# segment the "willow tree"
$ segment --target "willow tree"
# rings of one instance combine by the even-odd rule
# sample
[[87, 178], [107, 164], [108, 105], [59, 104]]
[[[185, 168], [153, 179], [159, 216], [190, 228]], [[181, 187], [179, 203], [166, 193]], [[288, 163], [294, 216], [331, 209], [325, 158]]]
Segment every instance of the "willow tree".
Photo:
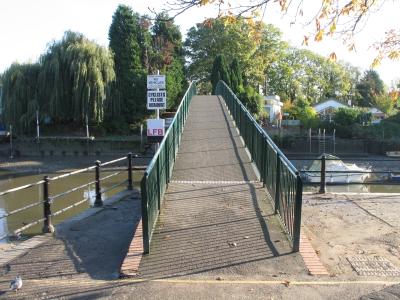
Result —
[[67, 31], [61, 41], [57, 41], [50, 45], [46, 53], [40, 58], [41, 70], [38, 81], [38, 88], [48, 100], [48, 114], [57, 121], [71, 121], [82, 122], [87, 114], [90, 121], [96, 123], [102, 122], [104, 115], [104, 110], [110, 83], [115, 79], [114, 68], [112, 54], [105, 48], [100, 46], [86, 38], [82, 34], [69, 31]]
[[38, 104], [39, 92], [37, 89], [37, 83], [40, 70], [39, 64], [22, 64], [14, 63], [4, 73], [2, 76], [3, 87], [2, 94], [2, 108], [3, 120], [7, 125], [13, 125], [14, 132], [21, 133], [28, 130], [35, 119], [36, 110], [38, 109]]

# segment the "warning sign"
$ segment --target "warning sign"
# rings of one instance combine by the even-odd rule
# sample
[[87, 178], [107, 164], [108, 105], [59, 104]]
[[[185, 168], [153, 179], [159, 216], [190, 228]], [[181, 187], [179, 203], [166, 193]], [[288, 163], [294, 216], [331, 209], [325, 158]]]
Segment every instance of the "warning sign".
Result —
[[147, 109], [151, 110], [162, 109], [166, 109], [166, 92], [165, 90], [162, 90], [158, 91], [147, 91]]

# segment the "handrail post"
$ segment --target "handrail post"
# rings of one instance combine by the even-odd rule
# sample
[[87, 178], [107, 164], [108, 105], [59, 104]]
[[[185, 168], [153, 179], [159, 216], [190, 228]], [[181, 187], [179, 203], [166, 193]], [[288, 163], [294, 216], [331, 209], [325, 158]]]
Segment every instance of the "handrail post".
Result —
[[299, 252], [300, 242], [301, 222], [302, 200], [302, 192], [303, 190], [302, 185], [303, 185], [301, 177], [299, 173], [300, 172], [296, 172], [296, 196], [295, 201], [294, 218], [293, 239], [293, 252]]
[[130, 151], [127, 156], [128, 164], [128, 184], [127, 188], [128, 190], [132, 190], [133, 188], [132, 171], [132, 154]]
[[280, 168], [281, 164], [280, 159], [280, 155], [281, 154], [277, 153], [276, 168], [276, 173], [275, 192], [275, 208], [274, 213], [277, 214], [278, 214], [280, 207], [280, 178], [281, 172]]
[[52, 213], [51, 212], [51, 202], [49, 196], [49, 180], [48, 176], [44, 176], [43, 191], [43, 198], [44, 218], [45, 218], [43, 227], [42, 232], [45, 233], [53, 233], [54, 231], [54, 226], [52, 225], [51, 218]]
[[319, 194], [325, 194], [326, 192], [326, 156], [324, 155], [322, 155], [321, 164], [320, 181], [320, 185]]
[[100, 167], [101, 163], [98, 159], [95, 163], [96, 166], [95, 171], [95, 186], [96, 198], [94, 204], [95, 207], [99, 207], [103, 206], [102, 198], [101, 194], [100, 179]]
[[143, 243], [143, 252], [144, 254], [148, 254], [150, 249], [150, 242], [149, 221], [148, 209], [147, 180], [147, 174], [145, 173], [142, 180], [141, 181], [141, 187], [142, 209], [142, 221]]

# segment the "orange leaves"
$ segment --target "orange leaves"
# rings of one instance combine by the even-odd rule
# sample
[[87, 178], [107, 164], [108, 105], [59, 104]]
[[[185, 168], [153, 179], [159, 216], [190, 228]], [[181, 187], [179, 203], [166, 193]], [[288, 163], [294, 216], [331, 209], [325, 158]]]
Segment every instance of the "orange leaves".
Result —
[[309, 38], [308, 36], [304, 36], [303, 40], [302, 45], [308, 46], [308, 42]]
[[338, 61], [337, 60], [337, 57], [335, 52], [332, 52], [329, 56], [329, 61], [334, 62]]
[[314, 40], [318, 42], [322, 40], [323, 39], [324, 31], [322, 28], [321, 30], [319, 30], [315, 36]]
[[378, 57], [374, 58], [373, 63], [372, 61], [371, 67], [374, 68], [378, 67], [381, 63], [382, 57], [380, 56], [376, 56]]
[[398, 60], [400, 57], [400, 50], [394, 50], [390, 52], [389, 51], [388, 57], [393, 60]]

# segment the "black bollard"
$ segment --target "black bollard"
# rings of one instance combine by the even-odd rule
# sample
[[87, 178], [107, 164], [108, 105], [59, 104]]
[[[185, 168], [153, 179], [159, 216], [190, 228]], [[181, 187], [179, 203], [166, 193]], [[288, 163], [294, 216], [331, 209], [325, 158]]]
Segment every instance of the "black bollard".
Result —
[[132, 153], [128, 153], [127, 157], [128, 163], [128, 184], [127, 188], [128, 190], [132, 190], [133, 188], [132, 171]]
[[323, 155], [321, 161], [321, 165], [320, 186], [319, 193], [322, 194], [326, 193], [326, 157], [327, 156]]
[[44, 218], [45, 218], [43, 227], [42, 232], [45, 233], [53, 233], [54, 231], [54, 226], [52, 225], [51, 218], [51, 202], [49, 196], [49, 180], [48, 176], [44, 176], [43, 191], [43, 200]]
[[95, 171], [95, 186], [96, 198], [94, 204], [95, 207], [99, 207], [103, 206], [102, 198], [101, 194], [100, 179], [100, 167], [101, 163], [98, 159], [95, 163], [96, 166]]

